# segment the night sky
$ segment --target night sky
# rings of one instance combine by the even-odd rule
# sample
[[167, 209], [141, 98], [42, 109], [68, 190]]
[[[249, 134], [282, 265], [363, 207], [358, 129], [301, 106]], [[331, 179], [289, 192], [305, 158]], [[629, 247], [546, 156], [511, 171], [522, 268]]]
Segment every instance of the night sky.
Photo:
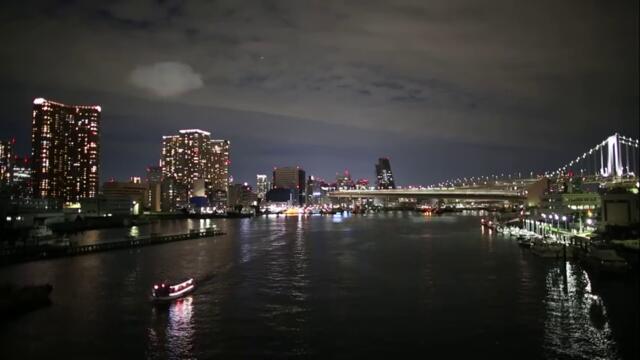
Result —
[[339, 170], [350, 169], [354, 177], [374, 178], [374, 164], [379, 156], [389, 157], [399, 185], [429, 184], [448, 178], [512, 171], [553, 170], [614, 132], [639, 138], [638, 1], [511, 1], [444, 0], [428, 1], [312, 1], [63, 1], [3, 1], [0, 7], [0, 79], [1, 89], [0, 138], [17, 137], [19, 152], [29, 153], [32, 100], [37, 96], [70, 104], [97, 104], [102, 106], [102, 178], [142, 175], [146, 166], [159, 161], [162, 135], [172, 134], [183, 128], [200, 128], [232, 143], [232, 174], [236, 181], [255, 182], [255, 173], [270, 173], [273, 166], [300, 165], [310, 174], [332, 179]]

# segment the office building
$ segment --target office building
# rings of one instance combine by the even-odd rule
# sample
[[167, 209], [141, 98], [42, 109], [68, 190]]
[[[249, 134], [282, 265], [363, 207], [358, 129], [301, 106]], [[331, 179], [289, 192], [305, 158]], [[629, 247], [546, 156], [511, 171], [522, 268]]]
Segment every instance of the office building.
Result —
[[33, 195], [37, 198], [50, 198], [66, 203], [76, 203], [82, 198], [96, 197], [98, 191], [99, 183], [100, 155], [99, 128], [101, 113], [101, 106], [67, 105], [37, 97], [33, 103], [32, 132], [32, 152], [31, 156]]
[[305, 171], [299, 167], [282, 167], [278, 168], [274, 168], [273, 173], [273, 188], [294, 189], [304, 189], [305, 183]]
[[246, 183], [242, 184], [233, 184], [228, 187], [228, 208], [237, 211], [247, 210], [249, 207], [257, 205], [257, 196], [252, 190], [251, 186]]
[[277, 189], [287, 189], [294, 190], [299, 204], [301, 205], [305, 203], [306, 193], [306, 184], [305, 171], [299, 167], [282, 167], [273, 169], [273, 187]]
[[216, 190], [209, 188], [207, 190], [207, 198], [210, 206], [219, 212], [224, 212], [226, 209], [228, 204], [227, 203], [228, 198], [227, 194], [228, 190]]
[[124, 215], [139, 215], [142, 213], [147, 189], [147, 184], [137, 180], [140, 178], [133, 177], [128, 181], [119, 181], [111, 180], [103, 184], [102, 189], [102, 193], [93, 198], [83, 198], [79, 201], [81, 213], [87, 216], [101, 216]]
[[147, 191], [147, 185], [135, 179], [126, 182], [110, 181], [103, 184], [102, 192], [107, 202], [117, 203], [127, 201], [129, 202], [131, 210], [131, 214], [136, 215], [140, 213], [144, 205]]
[[378, 163], [375, 165], [377, 182], [377, 189], [395, 189], [396, 187], [392, 171], [391, 170], [390, 163], [389, 159], [385, 158], [379, 158]]
[[161, 195], [162, 171], [161, 167], [157, 166], [151, 166], [147, 168], [146, 175], [147, 190], [145, 202], [145, 208], [151, 211], [156, 212], [161, 211]]

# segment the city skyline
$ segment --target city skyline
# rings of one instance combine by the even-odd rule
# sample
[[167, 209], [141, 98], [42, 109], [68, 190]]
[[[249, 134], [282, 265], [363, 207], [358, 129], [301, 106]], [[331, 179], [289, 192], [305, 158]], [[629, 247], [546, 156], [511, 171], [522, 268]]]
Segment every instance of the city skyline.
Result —
[[338, 358], [637, 359], [640, 352], [640, 290], [640, 13], [640, 1], [386, 0], [347, 1], [253, 0], [142, 0], [130, 1], [24, 0], [0, 4], [0, 82], [5, 90], [0, 100], [0, 314], [3, 320], [0, 359], [77, 358], [81, 359]]
[[[230, 140], [210, 139], [212, 163], [211, 169], [214, 179], [214, 187], [222, 189], [224, 182], [235, 181], [230, 170]], [[119, 177], [105, 175], [98, 178], [98, 184], [117, 179], [121, 180], [135, 178], [141, 178], [151, 168], [160, 167], [153, 164], [163, 165], [164, 150], [167, 146], [167, 141], [178, 137], [178, 135], [162, 135], [161, 140], [161, 155], [157, 162], [151, 162], [141, 171]], [[534, 171], [512, 171], [497, 169], [493, 174], [485, 173], [465, 176], [461, 174], [456, 180], [479, 178], [504, 177], [534, 175], [542, 175], [554, 172], [555, 168], [547, 167]], [[17, 141], [15, 137], [2, 141], [2, 156], [6, 157], [5, 152], [11, 154], [11, 158], [3, 160], [2, 165], [7, 161], [15, 161], [30, 162], [34, 149], [27, 150], [28, 156], [17, 152]], [[102, 114], [102, 106], [94, 105], [67, 105], [39, 97], [33, 100], [34, 107], [46, 103], [77, 110], [97, 110], [98, 115]], [[374, 164], [374, 170], [372, 178], [374, 182], [380, 181], [381, 176], [382, 161], [386, 162], [386, 168], [391, 160], [387, 157], [378, 158], [378, 163]], [[437, 183], [415, 183], [400, 185], [412, 187], [417, 186], [429, 186], [441, 184], [455, 179], [455, 177], [450, 177], [446, 179], [442, 179]], [[177, 129], [178, 133], [182, 135], [193, 133], [202, 133], [208, 137], [212, 133], [199, 129]], [[395, 184], [395, 178], [390, 175], [390, 184]], [[5, 170], [3, 165], [3, 176], [11, 176]], [[236, 183], [252, 183], [251, 181], [241, 180]], [[336, 172], [336, 181], [339, 182], [340, 173]], [[369, 181], [369, 178], [365, 176], [358, 179]], [[311, 174], [319, 179], [324, 179], [324, 177]], [[351, 170], [345, 169], [345, 174], [349, 174]], [[274, 169], [288, 166], [273, 166]], [[260, 182], [255, 182], [256, 187]], [[300, 169], [300, 165], [295, 165]], [[391, 169], [387, 170], [391, 174]], [[329, 175], [328, 179], [333, 178]], [[100, 156], [96, 157], [100, 160]]]
[[[70, 103], [100, 103], [104, 108], [103, 139], [103, 178], [140, 175], [161, 148], [156, 138], [179, 128], [211, 129], [220, 137], [234, 141], [233, 176], [239, 181], [252, 181], [256, 173], [267, 173], [271, 167], [298, 164], [326, 179], [337, 171], [348, 167], [355, 178], [372, 178], [371, 159], [390, 157], [400, 185], [436, 183], [442, 179], [503, 171], [508, 167], [523, 171], [545, 171], [549, 158], [563, 164], [565, 153], [575, 154], [607, 134], [618, 132], [631, 137], [638, 133], [637, 1], [598, 5], [568, 2], [559, 7], [537, 2], [516, 8], [497, 2], [480, 7], [464, 0], [452, 5], [436, 1], [429, 4], [413, 3], [330, 4], [316, 8], [268, 2], [243, 6], [222, 2], [85, 4], [52, 1], [7, 4], [3, 13], [3, 63], [0, 78], [11, 90], [1, 101], [4, 111], [0, 131], [4, 138], [28, 139], [29, 103], [38, 96]], [[17, 153], [27, 153], [29, 144], [18, 140]], [[62, 39], [75, 46], [63, 46], [49, 39]], [[418, 164], [411, 160], [412, 153], [423, 156]], [[29, 33], [20, 29], [31, 24]]]

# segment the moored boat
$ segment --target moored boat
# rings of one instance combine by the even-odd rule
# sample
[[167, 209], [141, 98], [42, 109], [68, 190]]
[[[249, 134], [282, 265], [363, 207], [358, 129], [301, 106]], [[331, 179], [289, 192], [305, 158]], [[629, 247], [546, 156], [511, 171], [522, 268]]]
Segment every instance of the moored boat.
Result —
[[191, 279], [184, 280], [175, 284], [171, 284], [165, 281], [154, 285], [153, 287], [151, 299], [154, 301], [169, 301], [180, 298], [193, 291], [195, 287], [195, 283], [193, 278], [189, 278]]
[[56, 237], [51, 229], [45, 225], [39, 225], [32, 228], [29, 232], [28, 239], [27, 241], [32, 244], [37, 245], [42, 245], [52, 241], [56, 240]]
[[564, 252], [563, 245], [558, 243], [551, 243], [538, 240], [539, 241], [534, 241], [532, 247], [531, 246], [532, 253], [538, 256], [546, 258], [558, 258], [564, 256]]
[[614, 249], [606, 249], [592, 248], [585, 258], [585, 262], [595, 270], [607, 273], [622, 273], [629, 270], [629, 264], [624, 258], [619, 256]]
[[518, 245], [522, 247], [531, 248], [533, 245], [533, 240], [530, 238], [523, 236], [518, 236], [517, 241]]

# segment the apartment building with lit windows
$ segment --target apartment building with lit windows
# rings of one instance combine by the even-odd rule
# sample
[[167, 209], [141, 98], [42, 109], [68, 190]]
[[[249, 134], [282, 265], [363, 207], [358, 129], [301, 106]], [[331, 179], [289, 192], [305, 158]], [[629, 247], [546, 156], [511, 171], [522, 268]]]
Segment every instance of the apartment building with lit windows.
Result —
[[101, 107], [96, 105], [68, 105], [37, 97], [33, 102], [32, 125], [32, 150], [31, 157], [33, 196], [37, 198], [45, 198], [54, 199], [67, 204], [76, 203], [83, 198], [93, 198], [98, 194], [99, 184], [100, 158], [100, 146], [99, 135], [100, 131]]
[[226, 192], [229, 185], [230, 148], [230, 141], [226, 140], [212, 140], [211, 142], [213, 159], [212, 160], [211, 188], [214, 190]]

